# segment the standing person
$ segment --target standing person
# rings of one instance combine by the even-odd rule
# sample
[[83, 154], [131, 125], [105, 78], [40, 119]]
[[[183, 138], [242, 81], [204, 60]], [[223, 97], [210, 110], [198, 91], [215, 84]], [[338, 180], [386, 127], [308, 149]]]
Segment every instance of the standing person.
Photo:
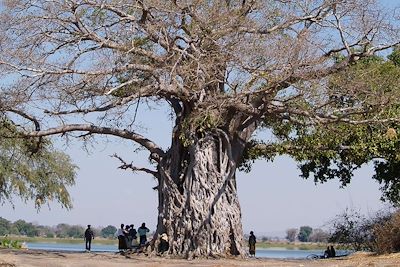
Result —
[[147, 232], [151, 231], [145, 226], [145, 223], [142, 223], [141, 227], [139, 227], [137, 231], [139, 235], [140, 241], [140, 245], [145, 245], [147, 241], [147, 237], [146, 236]]
[[248, 243], [249, 241], [249, 252], [250, 256], [254, 256], [255, 258], [255, 250], [256, 238], [252, 230], [250, 233], [249, 239]]
[[136, 229], [135, 229], [133, 224], [131, 224], [130, 227], [129, 234], [131, 242], [131, 247], [135, 246], [137, 245], [136, 241], [137, 237], [137, 233]]
[[126, 249], [131, 249], [131, 236], [129, 235], [130, 227], [131, 226], [127, 225], [125, 227], [124, 233], [126, 245]]
[[89, 251], [91, 250], [91, 242], [93, 238], [94, 240], [94, 234], [91, 228], [91, 225], [87, 225], [87, 229], [85, 231], [84, 235], [86, 250]]
[[115, 234], [118, 238], [118, 248], [120, 252], [121, 252], [127, 248], [126, 243], [124, 231], [124, 224], [121, 224], [121, 226], [117, 231]]

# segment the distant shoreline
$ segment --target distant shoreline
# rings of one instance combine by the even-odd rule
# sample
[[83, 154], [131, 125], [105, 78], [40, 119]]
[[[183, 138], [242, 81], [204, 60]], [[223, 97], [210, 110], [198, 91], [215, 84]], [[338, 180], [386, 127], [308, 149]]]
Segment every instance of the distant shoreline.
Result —
[[[261, 242], [257, 242], [256, 247], [259, 248], [283, 248], [287, 249], [310, 250], [323, 250], [327, 247], [327, 243], [322, 243], [300, 242], [293, 242], [271, 241], [265, 241]], [[21, 242], [44, 243], [59, 243], [74, 244], [78, 244], [83, 242], [83, 238], [56, 238], [38, 237], [16, 236], [14, 235], [6, 237], [12, 240], [16, 240]], [[110, 245], [117, 245], [119, 240], [115, 239], [110, 239], [99, 237], [96, 238], [91, 242], [95, 244]]]

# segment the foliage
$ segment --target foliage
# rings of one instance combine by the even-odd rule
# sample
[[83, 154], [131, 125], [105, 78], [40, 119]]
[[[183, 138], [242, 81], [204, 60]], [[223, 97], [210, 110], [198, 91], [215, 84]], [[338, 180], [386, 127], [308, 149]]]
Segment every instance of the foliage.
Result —
[[23, 220], [18, 220], [14, 222], [13, 225], [14, 226], [17, 228], [20, 235], [25, 235], [29, 237], [39, 236], [39, 231], [32, 223], [28, 223]]
[[6, 235], [10, 233], [10, 221], [7, 220], [1, 217], [0, 218], [0, 236], [2, 236]]
[[[85, 228], [79, 225], [71, 225], [63, 223], [59, 223], [61, 224], [56, 225], [52, 232], [53, 232], [56, 237], [59, 238], [82, 238], [84, 235]], [[92, 227], [92, 231], [93, 231], [95, 236], [98, 236], [100, 231], [96, 228]]]
[[388, 57], [389, 61], [390, 59], [398, 68], [400, 65], [400, 46], [398, 46], [394, 49], [393, 53], [391, 53]]
[[105, 227], [106, 228], [101, 229], [101, 236], [105, 238], [115, 237], [114, 236], [115, 232], [116, 234], [117, 228], [115, 226], [109, 225]]
[[310, 226], [301, 226], [299, 230], [298, 237], [299, 241], [304, 242], [309, 242], [309, 240], [313, 230]]
[[373, 224], [372, 230], [375, 238], [374, 246], [374, 250], [378, 253], [389, 253], [400, 252], [400, 210], [392, 214], [387, 218], [381, 222]]
[[0, 248], [7, 248], [20, 249], [22, 248], [22, 244], [18, 241], [16, 240], [12, 240], [8, 238], [3, 238], [1, 239], [0, 240]]
[[[316, 183], [323, 183], [331, 179], [338, 179], [344, 187], [350, 182], [354, 171], [370, 161], [374, 161], [375, 173], [372, 177], [381, 184], [382, 200], [396, 204], [400, 203], [400, 176], [398, 170], [400, 163], [400, 140], [397, 135], [400, 129], [396, 123], [389, 122], [378, 124], [364, 123], [350, 124], [345, 122], [347, 115], [342, 114], [343, 110], [352, 110], [354, 105], [363, 105], [362, 112], [358, 111], [353, 115], [360, 120], [377, 120], [381, 117], [390, 116], [396, 117], [400, 115], [400, 108], [399, 104], [389, 105], [383, 104], [400, 97], [400, 67], [393, 62], [375, 56], [361, 61], [347, 69], [332, 76], [329, 80], [329, 89], [333, 92], [331, 96], [331, 108], [337, 111], [331, 115], [344, 120], [333, 125], [320, 124], [307, 127], [294, 124], [288, 121], [276, 121], [269, 119], [264, 122], [266, 127], [270, 127], [278, 138], [278, 142], [268, 145], [258, 143], [251, 146], [252, 153], [247, 152], [247, 160], [253, 160], [258, 157], [274, 156], [278, 154], [289, 154], [298, 162], [302, 177], [306, 179], [312, 177]], [[348, 91], [357, 90], [351, 88], [364, 88], [355, 95]], [[377, 106], [374, 104], [378, 98], [381, 104]], [[261, 146], [265, 149], [254, 150]], [[392, 55], [398, 53], [397, 49]]]
[[66, 236], [76, 238], [83, 238], [85, 229], [81, 226], [77, 225], [73, 225], [67, 228], [69, 229], [66, 232]]
[[369, 227], [365, 226], [366, 218], [357, 211], [346, 209], [343, 213], [337, 216], [332, 222], [332, 231], [329, 240], [331, 242], [341, 244], [347, 246], [355, 251], [366, 250], [370, 249], [370, 236]]
[[[77, 225], [71, 225], [63, 223], [59, 224], [54, 227], [40, 225], [36, 225], [30, 222], [27, 222], [21, 219], [14, 222], [11, 222], [5, 219], [0, 217], [0, 235], [11, 235], [29, 237], [66, 238], [76, 238], [81, 239], [84, 234], [84, 227]], [[100, 229], [92, 227], [95, 236], [100, 236]], [[116, 232], [116, 228], [111, 225], [102, 229], [115, 229], [112, 233], [112, 235]]]
[[71, 163], [70, 157], [59, 151], [54, 150], [49, 140], [42, 138], [37, 139], [31, 138], [23, 138], [10, 120], [5, 117], [0, 115], [0, 204], [7, 200], [12, 203], [12, 198], [14, 194], [26, 201], [33, 198], [35, 205], [38, 209], [44, 204], [49, 201], [54, 200], [58, 201], [61, 205], [67, 208], [71, 208], [72, 204], [66, 187], [74, 184], [75, 171], [77, 167]]
[[309, 238], [310, 243], [311, 242], [324, 243], [328, 242], [329, 237], [329, 233], [324, 231], [325, 230], [319, 229], [313, 229], [313, 230]]
[[291, 229], [287, 229], [286, 232], [286, 239], [291, 242], [293, 242], [297, 239], [296, 238], [298, 231], [296, 228], [289, 228]]
[[364, 250], [373, 251], [379, 253], [388, 253], [400, 251], [400, 234], [399, 229], [400, 211], [388, 212], [386, 211], [377, 213], [369, 218], [363, 216], [357, 211], [347, 209], [341, 214], [336, 217], [332, 222], [332, 231], [329, 240], [331, 242], [342, 244], [356, 251]]

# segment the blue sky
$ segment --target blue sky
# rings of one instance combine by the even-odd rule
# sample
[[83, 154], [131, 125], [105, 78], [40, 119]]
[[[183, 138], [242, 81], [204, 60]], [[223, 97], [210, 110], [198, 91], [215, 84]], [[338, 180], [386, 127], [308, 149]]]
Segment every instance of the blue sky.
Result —
[[[22, 219], [48, 225], [63, 223], [100, 226], [113, 225], [117, 226], [121, 223], [132, 223], [137, 226], [145, 221], [152, 230], [156, 228], [157, 210], [157, 192], [151, 189], [157, 183], [149, 176], [141, 173], [135, 174], [117, 169], [119, 162], [109, 156], [115, 153], [123, 156], [128, 161], [132, 161], [138, 165], [147, 165], [147, 154], [135, 154], [131, 143], [119, 140], [99, 138], [92, 146], [89, 154], [82, 149], [82, 143], [72, 142], [67, 148], [57, 140], [57, 147], [68, 153], [79, 167], [76, 183], [70, 190], [74, 206], [70, 211], [60, 208], [59, 203], [51, 203], [50, 208], [43, 206], [39, 213], [35, 210], [32, 202], [22, 203], [15, 198], [15, 210], [8, 203], [0, 207], [0, 216], [12, 220]], [[315, 185], [312, 180], [302, 180], [295, 162], [286, 157], [281, 157], [272, 162], [258, 161], [254, 164], [252, 173], [237, 173], [239, 198], [241, 203], [244, 232], [252, 230], [257, 234], [280, 235], [288, 228], [308, 225], [315, 228], [324, 226], [328, 221], [348, 207], [358, 209], [365, 214], [372, 213], [385, 206], [379, 200], [380, 194], [379, 185], [371, 179], [372, 173], [372, 166], [366, 166], [356, 172], [352, 182], [348, 187], [341, 189], [338, 181], [331, 181], [322, 185]], [[170, 131], [172, 124], [163, 108], [150, 112], [142, 111], [139, 115], [147, 130], [141, 131], [165, 147], [170, 143]], [[392, 6], [399, 5], [400, 0], [382, 0], [381, 3]]]

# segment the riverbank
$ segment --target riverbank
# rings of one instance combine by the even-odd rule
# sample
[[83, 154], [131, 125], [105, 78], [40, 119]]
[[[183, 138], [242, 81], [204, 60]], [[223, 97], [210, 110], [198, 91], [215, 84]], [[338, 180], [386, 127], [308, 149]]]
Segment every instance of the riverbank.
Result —
[[[60, 238], [52, 237], [54, 238], [41, 237], [37, 237], [17, 236], [7, 236], [7, 239], [13, 240], [21, 242], [40, 243], [53, 243], [74, 244], [81, 244], [83, 241], [83, 237], [81, 238]], [[108, 245], [117, 245], [119, 240], [115, 239], [109, 239], [98, 237], [94, 239], [92, 243]], [[1, 241], [1, 236], [0, 239]]]
[[326, 267], [331, 267], [335, 266], [339, 267], [374, 266], [400, 266], [400, 253], [378, 256], [368, 253], [357, 253], [351, 256], [333, 259], [313, 260], [288, 260], [266, 259], [197, 259], [189, 261], [187, 260], [157, 257], [150, 258], [143, 255], [132, 254], [124, 256], [117, 253], [96, 253], [74, 252], [67, 252], [24, 250], [20, 250], [0, 249], [0, 267], [41, 267], [45, 266], [60, 267], [99, 267], [97, 266], [120, 267], [181, 267], [187, 266], [200, 267], [226, 267], [230, 266], [237, 267], [263, 266], [298, 267], [308, 266], [313, 267], [319, 266]]
[[[260, 241], [262, 242], [257, 242], [256, 247], [259, 248], [281, 248], [288, 249], [311, 250], [325, 250], [328, 244], [326, 243], [295, 242], [275, 241]], [[83, 239], [84, 238], [60, 238], [52, 237], [54, 238], [38, 237], [16, 236], [7, 236], [8, 239], [17, 241], [21, 242], [40, 243], [51, 243], [74, 244], [81, 244]], [[113, 245], [117, 246], [119, 240], [115, 239], [108, 239], [100, 237], [96, 237], [92, 243], [97, 244], [109, 245]]]

